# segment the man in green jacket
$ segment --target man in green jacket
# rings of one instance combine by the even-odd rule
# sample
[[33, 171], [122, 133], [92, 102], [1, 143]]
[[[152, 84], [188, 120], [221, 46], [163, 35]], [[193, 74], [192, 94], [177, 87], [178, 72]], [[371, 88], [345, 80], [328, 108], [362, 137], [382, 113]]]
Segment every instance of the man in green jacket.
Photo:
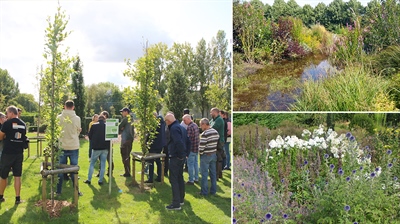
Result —
[[224, 156], [225, 158], [224, 148], [223, 150], [225, 140], [224, 137], [224, 121], [219, 114], [220, 110], [217, 108], [212, 108], [210, 112], [212, 119], [210, 122], [211, 127], [217, 131], [219, 135], [219, 139], [217, 147], [217, 181], [219, 179], [218, 178], [222, 178], [222, 163]]

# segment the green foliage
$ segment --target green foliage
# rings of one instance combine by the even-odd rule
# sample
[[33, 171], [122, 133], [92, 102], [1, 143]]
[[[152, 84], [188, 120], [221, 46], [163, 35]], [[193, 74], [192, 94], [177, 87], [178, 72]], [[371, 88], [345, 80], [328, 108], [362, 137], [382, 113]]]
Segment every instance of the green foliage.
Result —
[[32, 94], [20, 93], [14, 99], [17, 104], [21, 105], [21, 109], [25, 112], [37, 112], [38, 110], [38, 104], [35, 100], [33, 95]]
[[349, 127], [352, 129], [355, 128], [361, 128], [366, 129], [367, 132], [373, 135], [375, 126], [374, 124], [374, 120], [367, 114], [355, 114], [351, 120]]
[[262, 29], [266, 21], [263, 15], [263, 11], [261, 7], [256, 7], [251, 3], [248, 2], [242, 3], [235, 2], [233, 5], [233, 29], [237, 34], [239, 43], [235, 43], [241, 45], [241, 48], [243, 51], [246, 62], [253, 63], [255, 59], [254, 54], [254, 50], [262, 44], [260, 36]]
[[348, 67], [343, 70], [324, 79], [316, 81], [305, 81], [302, 87], [302, 92], [292, 109], [299, 111], [391, 111], [396, 109], [392, 100], [390, 100], [389, 93], [389, 82], [381, 77], [372, 76], [368, 70], [358, 67]]
[[371, 0], [366, 8], [366, 14], [363, 18], [363, 24], [365, 27], [365, 47], [366, 51], [371, 52], [378, 52], [390, 46], [400, 44], [400, 3], [395, 0]]
[[87, 133], [87, 125], [85, 125], [85, 119], [83, 119], [85, 116], [86, 97], [85, 90], [82, 67], [83, 67], [82, 63], [79, 56], [77, 56], [74, 61], [73, 65], [73, 69], [74, 71], [71, 76], [72, 82], [72, 91], [74, 102], [76, 114], [78, 116], [81, 118], [81, 121], [82, 133]]
[[123, 94], [119, 87], [113, 83], [109, 82], [103, 82], [101, 83], [93, 84], [89, 86], [86, 86], [85, 92], [87, 97], [86, 106], [86, 115], [91, 116], [95, 113], [99, 113], [104, 110], [106, 110], [110, 113], [110, 117], [114, 115], [119, 114], [119, 110], [125, 105], [128, 105], [123, 103]]
[[270, 128], [275, 128], [280, 125], [283, 121], [286, 121], [291, 120], [291, 121], [295, 120], [296, 114], [284, 113], [280, 114], [270, 113], [235, 113], [234, 115], [233, 113], [233, 118], [234, 122], [233, 123], [234, 127], [238, 127], [242, 125], [255, 124], [258, 119], [258, 124]]
[[386, 76], [392, 76], [396, 74], [400, 74], [400, 45], [395, 45], [397, 46], [390, 46], [384, 50], [375, 55], [372, 56], [372, 69], [378, 74], [380, 74]]
[[5, 111], [5, 109], [9, 106], [13, 104], [15, 104], [13, 100], [19, 93], [19, 87], [18, 85], [8, 72], [9, 71], [0, 68], [0, 97], [1, 95], [0, 102], [0, 111]]
[[389, 91], [390, 89], [389, 95], [390, 93], [391, 98], [395, 103], [396, 108], [400, 108], [400, 73], [396, 75], [391, 76], [390, 85]]
[[24, 121], [25, 123], [28, 122], [31, 124], [32, 124], [36, 123], [34, 122], [35, 120], [35, 116], [33, 115], [27, 115], [21, 114], [20, 119]]
[[124, 71], [124, 75], [130, 77], [136, 84], [136, 86], [126, 88], [125, 91], [124, 98], [125, 102], [129, 102], [132, 107], [132, 110], [136, 115], [139, 120], [137, 125], [135, 125], [140, 141], [140, 147], [144, 155], [148, 152], [151, 142], [155, 138], [158, 121], [153, 114], [156, 110], [156, 107], [159, 102], [158, 95], [158, 91], [154, 87], [154, 78], [155, 74], [154, 69], [154, 62], [155, 58], [153, 54], [148, 53], [147, 43], [144, 49], [145, 55], [135, 61], [133, 65], [128, 58], [126, 61], [128, 68]]

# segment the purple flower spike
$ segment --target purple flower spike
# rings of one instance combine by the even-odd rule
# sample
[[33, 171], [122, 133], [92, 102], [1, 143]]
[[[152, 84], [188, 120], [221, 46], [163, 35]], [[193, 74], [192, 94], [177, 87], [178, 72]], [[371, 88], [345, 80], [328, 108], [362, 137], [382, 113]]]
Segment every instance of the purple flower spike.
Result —
[[271, 213], [267, 213], [265, 216], [266, 219], [268, 220], [272, 219], [272, 214]]
[[348, 205], [347, 204], [344, 208], [345, 211], [349, 211], [350, 210], [350, 206]]

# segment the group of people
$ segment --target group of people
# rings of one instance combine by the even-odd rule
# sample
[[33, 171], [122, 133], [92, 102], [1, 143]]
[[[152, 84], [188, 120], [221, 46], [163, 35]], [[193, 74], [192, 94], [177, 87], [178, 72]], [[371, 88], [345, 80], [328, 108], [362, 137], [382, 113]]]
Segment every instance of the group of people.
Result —
[[[186, 108], [181, 123], [176, 119], [174, 113], [170, 111], [163, 117], [154, 112], [154, 116], [158, 119], [159, 125], [157, 126], [155, 138], [151, 140], [149, 153], [166, 153], [167, 159], [165, 165], [165, 174], [169, 175], [172, 191], [172, 203], [165, 207], [169, 210], [180, 210], [184, 204], [185, 190], [185, 185], [193, 185], [199, 182], [199, 175], [198, 158], [200, 154], [201, 190], [199, 194], [205, 196], [209, 194], [215, 195], [217, 190], [217, 180], [222, 177], [222, 170], [230, 170], [230, 154], [229, 150], [231, 126], [231, 122], [227, 113], [216, 108], [212, 108], [210, 112], [212, 119], [202, 118], [199, 123], [202, 133]], [[6, 115], [0, 112], [0, 203], [5, 200], [3, 196], [9, 173], [13, 171], [16, 200], [16, 205], [21, 202], [20, 197], [23, 151], [26, 141], [26, 125], [18, 116], [18, 108], [11, 106], [6, 109]], [[109, 169], [114, 170], [114, 163], [109, 161], [111, 140], [106, 140], [106, 121], [109, 116], [108, 111], [103, 111], [98, 115], [94, 115], [88, 131], [90, 164], [87, 178], [84, 183], [91, 184], [96, 162], [100, 159], [100, 168], [98, 184], [102, 186], [106, 170], [106, 160], [109, 164]], [[67, 164], [68, 158], [71, 165], [78, 165], [80, 143], [79, 136], [82, 130], [80, 117], [75, 114], [73, 100], [67, 100], [64, 105], [64, 109], [57, 118], [62, 129], [59, 139], [59, 147], [61, 151], [59, 158], [60, 164]], [[129, 107], [120, 110], [123, 118], [119, 125], [119, 133], [121, 137], [120, 151], [124, 168], [123, 177], [131, 177], [130, 155], [134, 138], [134, 128], [131, 120]], [[149, 174], [146, 183], [161, 182], [161, 159], [149, 160]], [[61, 172], [58, 176], [56, 195], [61, 195], [64, 176]], [[184, 182], [183, 174], [185, 162], [188, 169], [189, 180]], [[154, 162], [157, 166], [157, 178], [154, 178]], [[212, 182], [209, 190], [208, 186], [208, 176]], [[70, 173], [71, 177], [74, 184], [74, 173]], [[78, 189], [80, 197], [83, 194]], [[112, 172], [106, 175], [112, 175]]]

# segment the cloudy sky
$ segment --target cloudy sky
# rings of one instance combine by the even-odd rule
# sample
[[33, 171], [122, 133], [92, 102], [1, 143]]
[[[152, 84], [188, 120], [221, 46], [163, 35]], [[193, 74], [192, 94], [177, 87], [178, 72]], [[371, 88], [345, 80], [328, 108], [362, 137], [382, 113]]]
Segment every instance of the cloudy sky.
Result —
[[[301, 6], [305, 6], [303, 5], [308, 4], [312, 6], [313, 7], [315, 7], [318, 3], [323, 2], [326, 6], [334, 0], [296, 0], [297, 4]], [[366, 6], [368, 2], [372, 1], [370, 0], [357, 0], [364, 6]], [[272, 5], [274, 2], [274, 0], [261, 0], [264, 4], [267, 3], [270, 5]], [[343, 0], [344, 2], [348, 2], [350, 0]], [[288, 2], [288, 0], [285, 0], [285, 2]]]
[[[189, 42], [194, 49], [202, 37], [208, 42], [216, 35], [218, 30], [225, 30], [229, 44], [232, 40], [232, 0], [150, 0], [78, 1], [60, 1], [60, 5], [69, 17], [69, 22], [66, 30], [73, 31], [63, 45], [70, 47], [69, 56], [79, 55], [83, 63], [83, 70], [85, 85], [102, 82], [110, 81], [121, 87], [129, 86], [132, 82], [121, 74], [127, 67], [123, 59], [128, 58], [134, 61], [143, 55], [143, 43], [147, 40], [151, 44], [162, 42], [172, 46], [173, 42], [180, 43]], [[45, 62], [43, 56], [45, 30], [48, 26], [46, 19], [51, 15], [53, 19], [57, 9], [57, 1], [8, 1], [0, 0], [0, 68], [8, 70], [9, 74], [19, 83], [21, 92], [34, 94], [36, 99], [38, 93], [35, 86], [37, 69]]]

